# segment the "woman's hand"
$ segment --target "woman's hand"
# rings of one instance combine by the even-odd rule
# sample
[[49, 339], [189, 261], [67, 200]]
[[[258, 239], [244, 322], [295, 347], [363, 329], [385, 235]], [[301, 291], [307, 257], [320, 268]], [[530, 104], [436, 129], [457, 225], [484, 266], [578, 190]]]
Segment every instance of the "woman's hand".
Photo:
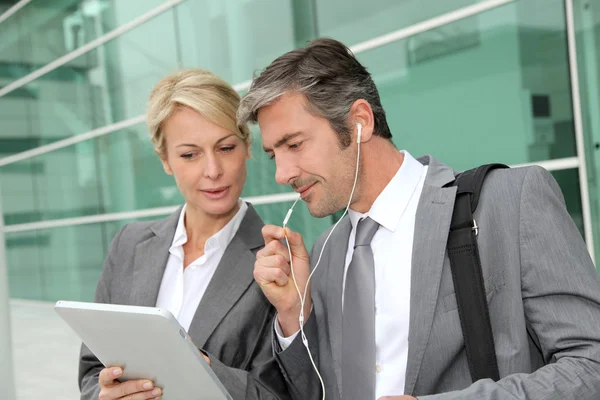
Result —
[[122, 383], [116, 380], [123, 374], [122, 368], [106, 368], [101, 371], [99, 377], [99, 386], [101, 390], [99, 394], [99, 400], [135, 400], [158, 399], [161, 395], [163, 390], [155, 387], [152, 381], [143, 379], [126, 381]]

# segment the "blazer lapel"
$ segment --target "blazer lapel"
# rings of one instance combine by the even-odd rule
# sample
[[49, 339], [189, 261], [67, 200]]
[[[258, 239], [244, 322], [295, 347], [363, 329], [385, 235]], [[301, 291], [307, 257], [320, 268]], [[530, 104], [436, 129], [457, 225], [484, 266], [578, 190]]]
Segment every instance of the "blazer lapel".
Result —
[[172, 243], [182, 206], [177, 211], [167, 218], [157, 222], [149, 228], [151, 231], [151, 236], [147, 239], [137, 244], [135, 250], [132, 288], [130, 298], [130, 303], [136, 305], [154, 307], [155, 306], [164, 272], [169, 255], [169, 249]]
[[224, 317], [237, 302], [253, 281], [253, 274], [255, 259], [255, 250], [265, 245], [261, 231], [264, 224], [252, 206], [248, 203], [248, 210], [238, 230], [226, 250], [203, 296], [190, 326], [189, 333], [197, 347], [201, 348], [205, 346], [206, 342]]
[[341, 341], [342, 323], [342, 296], [343, 280], [347, 250], [348, 250], [348, 241], [352, 226], [349, 218], [345, 217], [336, 229], [336, 233], [331, 238], [331, 243], [326, 243], [330, 250], [326, 250], [324, 255], [330, 258], [322, 261], [323, 265], [328, 265], [327, 280], [327, 292], [323, 294], [327, 303], [327, 317], [330, 343], [332, 351], [333, 365], [337, 380], [341, 399], [341, 388], [342, 376], [341, 365], [342, 345]]
[[412, 394], [415, 386], [431, 329], [438, 296], [439, 288], [446, 250], [446, 246], [456, 192], [456, 187], [443, 188], [444, 185], [454, 180], [454, 173], [450, 168], [441, 164], [431, 157], [419, 160], [425, 164], [430, 164], [419, 203], [415, 222], [411, 274], [411, 292], [408, 359], [405, 386], [405, 393]]

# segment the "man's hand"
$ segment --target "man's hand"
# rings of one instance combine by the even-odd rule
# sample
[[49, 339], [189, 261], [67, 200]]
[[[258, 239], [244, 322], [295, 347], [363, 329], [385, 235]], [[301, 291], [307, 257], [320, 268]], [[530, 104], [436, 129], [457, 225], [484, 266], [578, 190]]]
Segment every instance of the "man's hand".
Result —
[[161, 396], [162, 392], [161, 388], [155, 388], [152, 381], [143, 379], [126, 381], [122, 383], [116, 380], [123, 374], [123, 369], [118, 368], [106, 368], [101, 371], [99, 377], [99, 386], [101, 390], [99, 394], [99, 400], [134, 400], [157, 399]]
[[[299, 296], [291, 275], [290, 258], [287, 246], [284, 243], [286, 234], [290, 246], [295, 276], [301, 294], [303, 296], [310, 271], [309, 256], [300, 234], [292, 231], [288, 228], [284, 229], [273, 225], [267, 225], [261, 230], [265, 241], [265, 247], [258, 252], [253, 276], [265, 295], [278, 312], [278, 319], [285, 336], [290, 336], [300, 329], [298, 320], [300, 312], [301, 304]], [[309, 288], [308, 287], [304, 310], [304, 319], [308, 319], [312, 305]]]

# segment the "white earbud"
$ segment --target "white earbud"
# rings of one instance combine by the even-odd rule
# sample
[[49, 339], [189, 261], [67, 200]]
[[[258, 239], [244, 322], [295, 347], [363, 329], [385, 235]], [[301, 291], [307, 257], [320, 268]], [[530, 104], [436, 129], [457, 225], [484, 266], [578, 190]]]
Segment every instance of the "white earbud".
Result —
[[359, 144], [361, 143], [362, 125], [361, 123], [357, 123], [357, 127], [358, 131], [357, 136], [357, 143]]

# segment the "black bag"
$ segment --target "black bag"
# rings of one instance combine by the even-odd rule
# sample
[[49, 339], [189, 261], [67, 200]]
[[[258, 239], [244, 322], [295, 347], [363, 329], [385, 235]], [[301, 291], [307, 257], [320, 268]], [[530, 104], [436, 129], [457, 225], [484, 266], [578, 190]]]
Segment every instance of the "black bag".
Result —
[[509, 167], [502, 164], [487, 164], [464, 172], [456, 176], [455, 180], [448, 186], [457, 186], [457, 191], [448, 240], [447, 249], [450, 262], [458, 309], [469, 368], [473, 382], [489, 377], [495, 381], [499, 380], [499, 374], [482, 271], [477, 242], [478, 227], [473, 215], [477, 207], [482, 186], [488, 172], [494, 169]]

